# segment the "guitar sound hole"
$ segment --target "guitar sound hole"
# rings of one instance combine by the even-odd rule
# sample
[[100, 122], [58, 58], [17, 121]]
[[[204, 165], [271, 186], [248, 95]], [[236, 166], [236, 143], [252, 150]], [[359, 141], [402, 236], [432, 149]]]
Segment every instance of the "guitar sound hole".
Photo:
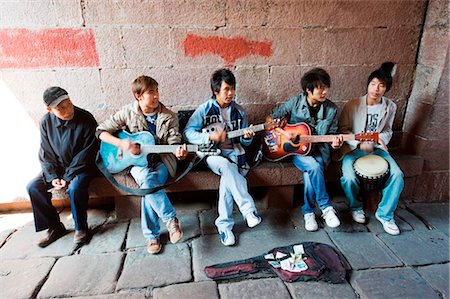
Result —
[[296, 135], [292, 142], [296, 144], [298, 144], [300, 141], [300, 136], [298, 135]]

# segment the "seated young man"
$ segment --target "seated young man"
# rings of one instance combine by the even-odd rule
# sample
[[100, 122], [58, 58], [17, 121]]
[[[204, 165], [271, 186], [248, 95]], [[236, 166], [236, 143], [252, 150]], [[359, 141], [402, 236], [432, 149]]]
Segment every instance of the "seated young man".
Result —
[[[127, 139], [120, 139], [111, 134], [125, 127], [132, 133], [147, 131], [153, 135], [158, 144], [181, 144], [181, 135], [178, 130], [178, 120], [176, 114], [165, 107], [159, 100], [158, 82], [152, 78], [147, 76], [141, 76], [132, 81], [132, 92], [136, 101], [125, 106], [98, 126], [96, 134], [101, 140], [136, 155], [140, 154], [140, 146]], [[160, 190], [154, 193], [143, 196], [141, 206], [141, 226], [143, 234], [147, 241], [147, 251], [152, 254], [158, 253], [161, 249], [159, 219], [166, 223], [171, 243], [177, 243], [183, 236], [179, 221], [176, 216], [176, 212], [164, 190]], [[187, 156], [186, 146], [180, 146], [171, 154], [164, 154], [149, 156], [149, 163], [148, 167], [134, 166], [129, 171], [142, 190], [162, 185], [167, 181], [168, 175], [175, 176], [177, 164], [175, 157], [181, 160]]]
[[[202, 144], [215, 143], [221, 151], [221, 155], [215, 156], [208, 156], [205, 160], [207, 165], [213, 172], [221, 177], [219, 191], [218, 211], [219, 215], [215, 222], [221, 237], [221, 241], [225, 246], [235, 245], [235, 237], [232, 231], [234, 224], [232, 213], [235, 201], [240, 211], [245, 218], [249, 227], [254, 227], [262, 221], [257, 212], [254, 202], [248, 191], [246, 178], [241, 173], [246, 172], [247, 167], [245, 150], [242, 146], [246, 146], [251, 143], [254, 132], [250, 130], [244, 130], [245, 135], [231, 139], [227, 138], [227, 131], [247, 128], [247, 119], [243, 108], [234, 101], [236, 80], [232, 72], [226, 69], [219, 69], [212, 74], [211, 81], [212, 98], [208, 100], [197, 108], [189, 120], [184, 131], [185, 140], [194, 144]], [[219, 127], [220, 128], [211, 132], [201, 132], [204, 128], [211, 125]]]
[[[320, 68], [314, 68], [306, 73], [301, 79], [301, 85], [303, 92], [297, 96], [293, 96], [290, 100], [274, 108], [267, 118], [267, 122], [273, 122], [273, 119], [280, 119], [287, 118], [287, 124], [305, 123], [310, 126], [315, 135], [321, 135], [336, 134], [338, 129], [337, 106], [325, 97], [331, 84], [330, 76], [326, 71]], [[305, 223], [305, 229], [309, 231], [316, 231], [318, 227], [314, 212], [315, 201], [322, 212], [322, 216], [328, 226], [333, 228], [339, 226], [340, 222], [333, 207], [325, 186], [324, 171], [331, 159], [331, 147], [338, 148], [343, 144], [342, 136], [335, 136], [331, 145], [327, 143], [322, 143], [314, 144], [310, 155], [306, 156], [295, 155], [293, 159], [294, 165], [303, 173], [304, 191], [304, 204], [302, 207]]]
[[341, 149], [344, 156], [342, 163], [342, 171], [341, 184], [348, 200], [353, 220], [359, 223], [365, 223], [366, 219], [362, 204], [357, 198], [361, 187], [360, 182], [354, 171], [353, 164], [359, 158], [368, 155], [376, 155], [385, 159], [389, 165], [389, 176], [382, 189], [382, 198], [378, 206], [375, 216], [381, 223], [385, 231], [392, 235], [399, 235], [400, 231], [394, 219], [394, 215], [400, 195], [404, 186], [403, 173], [388, 151], [387, 146], [393, 134], [392, 128], [396, 111], [396, 104], [384, 95], [392, 87], [392, 75], [395, 65], [391, 62], [383, 63], [381, 67], [370, 74], [367, 81], [367, 93], [359, 98], [348, 101], [345, 105], [341, 114], [339, 126], [340, 133], [379, 132], [379, 145], [369, 142], [348, 141]]

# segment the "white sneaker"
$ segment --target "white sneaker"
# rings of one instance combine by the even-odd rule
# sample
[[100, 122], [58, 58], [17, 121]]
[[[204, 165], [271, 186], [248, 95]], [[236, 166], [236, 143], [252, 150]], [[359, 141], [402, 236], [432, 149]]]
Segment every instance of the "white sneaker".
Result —
[[354, 221], [358, 223], [364, 224], [366, 221], [366, 219], [365, 214], [363, 210], [358, 210], [354, 211], [351, 211], [351, 215]]
[[388, 221], [381, 219], [375, 212], [375, 216], [378, 221], [380, 221], [383, 226], [384, 231], [391, 235], [399, 235], [400, 233], [400, 231], [397, 225], [396, 224], [394, 219], [392, 219]]
[[305, 228], [308, 231], [315, 231], [318, 229], [318, 225], [316, 220], [315, 218], [315, 214], [313, 213], [306, 213], [308, 214], [304, 214]]
[[248, 226], [248, 227], [252, 228], [256, 226], [260, 223], [262, 219], [261, 218], [256, 212], [257, 211], [254, 211], [249, 213], [245, 216]]
[[220, 231], [220, 236], [222, 244], [226, 246], [231, 246], [235, 244], [235, 237], [232, 231], [230, 230]]
[[323, 212], [322, 216], [326, 223], [328, 227], [334, 228], [339, 226], [340, 224], [340, 222], [336, 215], [336, 213], [333, 207], [331, 206], [330, 206], [321, 211]]

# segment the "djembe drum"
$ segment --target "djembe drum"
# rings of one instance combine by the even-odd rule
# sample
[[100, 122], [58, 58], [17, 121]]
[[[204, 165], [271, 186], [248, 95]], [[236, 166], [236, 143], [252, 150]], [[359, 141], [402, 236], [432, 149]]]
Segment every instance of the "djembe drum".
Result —
[[379, 156], [375, 155], [367, 155], [357, 159], [353, 164], [353, 168], [357, 177], [359, 178], [361, 188], [367, 199], [365, 203], [369, 210], [375, 210], [379, 190], [385, 182], [388, 177], [389, 171], [389, 165], [387, 161], [383, 158]]

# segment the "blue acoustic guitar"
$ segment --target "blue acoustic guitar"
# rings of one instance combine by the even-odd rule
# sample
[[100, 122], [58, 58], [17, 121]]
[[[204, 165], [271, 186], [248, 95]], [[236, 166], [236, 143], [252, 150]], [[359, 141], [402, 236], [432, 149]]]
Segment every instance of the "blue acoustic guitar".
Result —
[[[132, 134], [125, 131], [119, 131], [115, 136], [121, 139], [128, 139], [132, 142], [140, 145], [141, 154], [137, 155], [131, 154], [130, 152], [124, 151], [115, 146], [105, 142], [101, 142], [99, 152], [104, 165], [110, 173], [117, 173], [131, 166], [139, 166], [144, 167], [148, 165], [147, 156], [149, 154], [162, 153], [172, 153], [181, 145], [156, 145], [155, 140], [152, 134], [145, 131]], [[211, 145], [187, 145], [188, 152], [195, 152], [200, 157], [208, 155], [216, 155], [220, 154], [220, 150], [211, 148]]]

